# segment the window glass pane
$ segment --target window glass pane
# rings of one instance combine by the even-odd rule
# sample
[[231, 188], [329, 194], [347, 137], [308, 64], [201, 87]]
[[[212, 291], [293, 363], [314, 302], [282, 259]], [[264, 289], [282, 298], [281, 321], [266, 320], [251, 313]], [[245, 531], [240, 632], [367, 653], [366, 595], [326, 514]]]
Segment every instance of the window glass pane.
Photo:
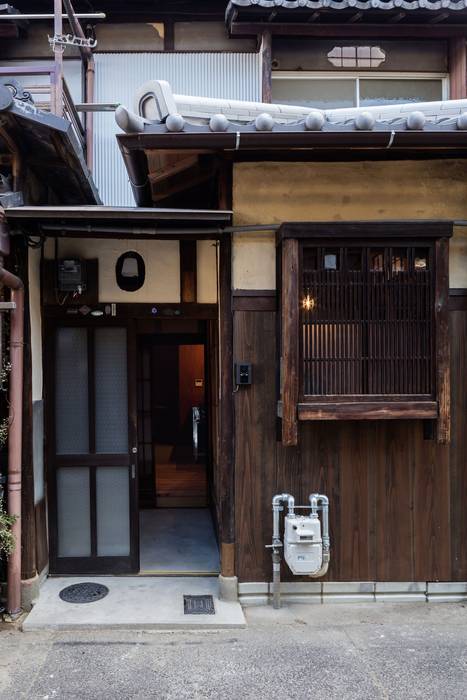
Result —
[[362, 249], [349, 249], [347, 252], [347, 269], [350, 271], [360, 271], [362, 268]]
[[128, 451], [128, 417], [127, 394], [127, 352], [126, 329], [122, 328], [100, 328], [95, 331], [95, 380], [96, 446], [96, 453], [124, 453]]
[[129, 507], [129, 474], [128, 467], [97, 467], [96, 472], [96, 496], [97, 518], [97, 556], [128, 556], [130, 552]]
[[57, 454], [84, 454], [89, 452], [88, 413], [88, 373], [87, 350], [87, 330], [83, 328], [58, 328], [56, 336], [55, 386], [55, 404], [56, 448]]
[[278, 103], [327, 109], [356, 106], [355, 99], [356, 84], [354, 79], [304, 79], [272, 79], [272, 94], [273, 102]]
[[325, 249], [324, 254], [324, 259], [323, 261], [324, 265], [324, 269], [329, 270], [335, 270], [339, 269], [339, 251], [336, 249]]
[[58, 529], [58, 557], [83, 557], [90, 556], [91, 552], [89, 472], [88, 467], [71, 467], [57, 469], [57, 507]]
[[442, 99], [442, 79], [365, 79], [360, 79], [360, 106], [382, 105], [386, 105], [415, 102], [423, 102], [438, 101]]
[[318, 251], [317, 248], [309, 247], [304, 247], [303, 252], [303, 266], [304, 270], [317, 270], [317, 255]]
[[407, 249], [394, 249], [392, 253], [391, 269], [393, 273], [404, 272], [408, 271], [408, 262]]
[[371, 271], [376, 272], [380, 272], [384, 271], [384, 249], [374, 249], [369, 251], [369, 267]]
[[416, 248], [414, 251], [414, 271], [427, 271], [429, 268], [429, 250], [425, 248]]

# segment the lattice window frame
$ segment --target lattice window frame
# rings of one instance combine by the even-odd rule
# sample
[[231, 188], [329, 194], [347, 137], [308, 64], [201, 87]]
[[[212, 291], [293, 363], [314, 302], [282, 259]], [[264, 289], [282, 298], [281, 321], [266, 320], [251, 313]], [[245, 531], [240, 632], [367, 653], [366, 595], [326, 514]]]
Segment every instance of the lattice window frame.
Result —
[[[282, 442], [286, 445], [296, 445], [298, 441], [298, 426], [300, 421], [321, 420], [423, 419], [436, 421], [436, 435], [438, 442], [450, 442], [448, 302], [449, 290], [448, 254], [453, 227], [451, 221], [393, 221], [389, 222], [357, 222], [283, 223], [277, 234], [278, 258], [278, 286], [280, 293], [279, 348], [280, 372], [280, 392], [278, 403], [278, 414], [282, 422]], [[431, 283], [430, 300], [432, 304], [432, 348], [430, 361], [432, 369], [428, 391], [418, 394], [408, 391], [401, 393], [361, 393], [341, 394], [332, 392], [305, 394], [303, 373], [302, 276], [302, 251], [305, 246], [322, 248], [349, 248], [358, 246], [362, 249], [381, 248], [388, 250], [396, 248], [418, 249], [425, 248], [429, 250]]]

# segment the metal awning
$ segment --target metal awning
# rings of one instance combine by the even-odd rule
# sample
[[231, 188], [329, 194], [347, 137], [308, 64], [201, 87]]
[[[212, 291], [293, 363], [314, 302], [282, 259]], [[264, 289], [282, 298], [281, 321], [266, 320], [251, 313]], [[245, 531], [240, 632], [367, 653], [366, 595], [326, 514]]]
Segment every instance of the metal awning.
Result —
[[120, 238], [151, 239], [169, 238], [178, 239], [190, 238], [195, 239], [215, 239], [220, 237], [225, 227], [231, 223], [232, 210], [207, 210], [136, 207], [94, 206], [31, 206], [13, 207], [5, 210], [5, 215], [13, 234], [16, 228], [30, 235], [45, 235], [51, 237], [84, 237], [116, 239]]

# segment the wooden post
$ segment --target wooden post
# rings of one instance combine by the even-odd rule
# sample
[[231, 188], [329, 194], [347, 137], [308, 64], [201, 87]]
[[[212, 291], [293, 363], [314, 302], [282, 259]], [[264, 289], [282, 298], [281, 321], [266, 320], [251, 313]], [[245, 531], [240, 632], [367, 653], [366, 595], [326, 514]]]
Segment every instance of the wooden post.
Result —
[[219, 260], [219, 277], [220, 353], [220, 429], [219, 452], [219, 494], [221, 558], [221, 574], [225, 577], [235, 576], [234, 553], [235, 532], [234, 519], [234, 508], [235, 500], [234, 485], [234, 433], [233, 410], [233, 334], [231, 261], [232, 243], [230, 234], [225, 234], [221, 237]]
[[179, 242], [180, 250], [180, 279], [181, 303], [195, 303], [197, 300], [197, 241], [182, 240]]
[[282, 442], [285, 446], [295, 446], [298, 442], [298, 432], [297, 409], [299, 394], [299, 259], [299, 244], [297, 239], [284, 239], [282, 245], [282, 277], [281, 313], [282, 347]]
[[466, 38], [461, 36], [459, 37], [454, 37], [449, 40], [449, 57], [448, 61], [450, 84], [450, 99], [463, 99], [467, 97], [467, 71], [466, 48]]
[[436, 241], [435, 246], [435, 262], [436, 278], [435, 301], [435, 334], [436, 350], [435, 354], [436, 366], [436, 381], [438, 405], [438, 416], [436, 432], [438, 443], [450, 443], [450, 352], [449, 329], [449, 243], [447, 238], [443, 238]]
[[[54, 113], [58, 116], [63, 116], [63, 46], [54, 44], [54, 58], [55, 68], [53, 76], [53, 84], [52, 88], [53, 96], [52, 104]], [[62, 8], [62, 0], [54, 0], [54, 36], [62, 35], [63, 31]]]
[[262, 101], [266, 103], [272, 103], [272, 36], [271, 31], [263, 30], [261, 37], [261, 44], [260, 48], [261, 62], [262, 88]]

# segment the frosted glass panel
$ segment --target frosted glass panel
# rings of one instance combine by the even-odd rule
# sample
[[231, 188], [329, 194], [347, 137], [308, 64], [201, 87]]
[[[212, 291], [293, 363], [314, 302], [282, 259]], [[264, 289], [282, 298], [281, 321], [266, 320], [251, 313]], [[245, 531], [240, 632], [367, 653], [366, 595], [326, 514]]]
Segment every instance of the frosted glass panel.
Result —
[[83, 328], [58, 328], [56, 336], [56, 354], [55, 371], [56, 387], [55, 391], [56, 439], [56, 448], [57, 454], [81, 454], [89, 452], [88, 416], [88, 391], [87, 330]]
[[57, 504], [58, 526], [58, 557], [86, 557], [91, 555], [90, 501], [89, 496], [89, 469], [85, 467], [59, 468], [57, 474]]
[[272, 83], [272, 92], [273, 102], [278, 103], [326, 109], [356, 106], [356, 84], [355, 79], [280, 79], [275, 78]]
[[128, 451], [128, 417], [127, 394], [127, 348], [126, 329], [120, 328], [102, 328], [95, 331], [95, 385], [96, 405], [95, 409], [96, 417], [96, 453], [124, 453]]
[[97, 528], [97, 550], [98, 556], [128, 556], [130, 552], [129, 505], [129, 474], [128, 467], [98, 467], [96, 471]]
[[410, 79], [383, 79], [379, 80], [375, 79], [370, 80], [360, 79], [360, 106], [383, 105], [423, 102], [440, 101], [442, 98], [442, 81], [439, 79], [428, 79], [424, 80]]

